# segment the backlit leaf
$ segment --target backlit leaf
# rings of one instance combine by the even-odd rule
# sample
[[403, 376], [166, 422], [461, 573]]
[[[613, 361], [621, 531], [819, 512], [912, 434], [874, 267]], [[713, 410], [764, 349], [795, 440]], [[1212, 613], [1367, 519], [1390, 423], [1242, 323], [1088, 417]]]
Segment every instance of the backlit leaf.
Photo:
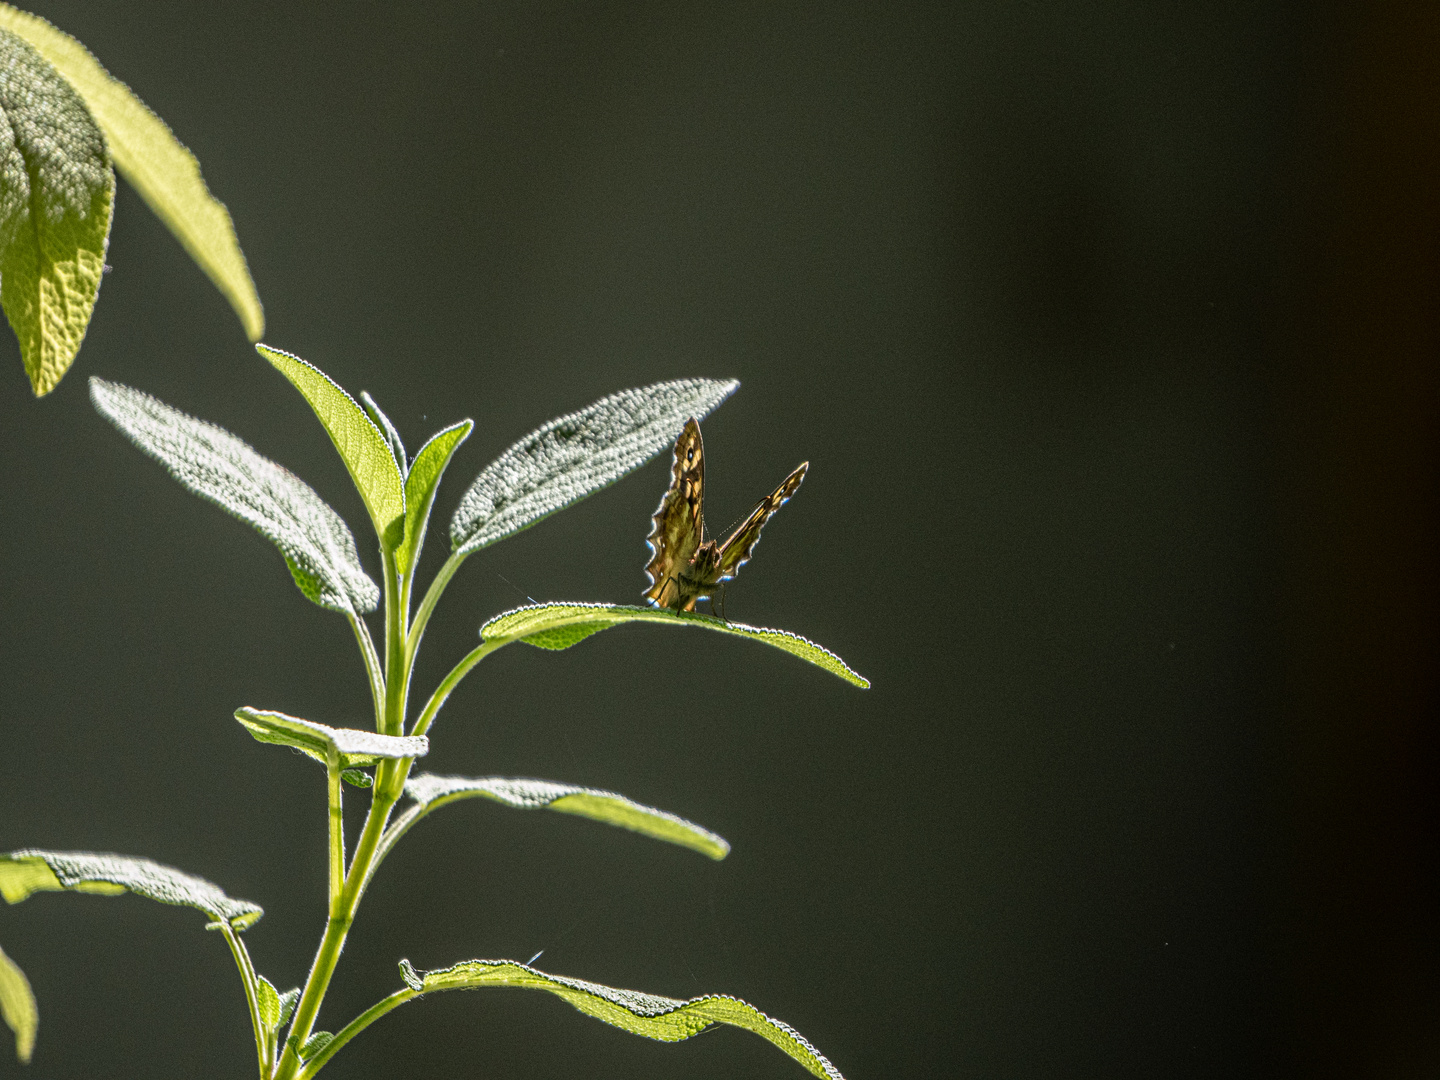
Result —
[[421, 773], [409, 777], [403, 792], [418, 804], [405, 812], [419, 816], [456, 800], [481, 797], [522, 809], [546, 809], [577, 815], [631, 830], [657, 839], [687, 847], [718, 860], [729, 854], [730, 846], [722, 837], [678, 816], [638, 803], [612, 792], [541, 780], [494, 777], [477, 778], [449, 777]]
[[559, 650], [567, 648], [595, 633], [628, 622], [697, 627], [757, 640], [795, 655], [832, 673], [861, 688], [869, 688], [869, 682], [851, 669], [836, 655], [802, 637], [785, 631], [754, 627], [694, 612], [679, 612], [668, 609], [594, 603], [552, 603], [523, 606], [495, 617], [481, 628], [481, 638], [487, 642], [505, 643], [516, 640], [544, 649]]
[[21, 357], [37, 397], [48, 393], [67, 371], [84, 339], [101, 281], [113, 208], [115, 179], [106, 142], [80, 95], [32, 46], [0, 23], [0, 301], [19, 342]]
[[158, 461], [185, 487], [254, 527], [279, 548], [300, 590], [316, 604], [341, 612], [362, 614], [376, 608], [380, 592], [360, 565], [354, 539], [344, 521], [305, 483], [222, 428], [189, 416], [135, 389], [92, 377], [89, 383], [94, 406], [144, 452]]
[[296, 356], [262, 344], [256, 346], [258, 352], [283, 374], [305, 398], [326, 430], [345, 464], [369, 512], [378, 535], [387, 548], [394, 549], [403, 538], [405, 511], [404, 480], [388, 439], [354, 399], [319, 369]]
[[209, 881], [146, 859], [105, 853], [63, 852], [23, 849], [0, 856], [0, 893], [10, 905], [20, 902], [35, 892], [68, 890], [101, 895], [117, 895], [127, 890], [163, 903], [194, 907], [218, 921], [227, 921], [237, 930], [245, 930], [262, 916], [264, 910], [249, 901], [233, 899]]
[[226, 207], [211, 195], [201, 175], [199, 163], [166, 126], [125, 84], [113, 78], [84, 46], [43, 19], [0, 2], [0, 26], [27, 40], [68, 82], [84, 102], [104, 135], [115, 165], [232, 305], [251, 341], [257, 341], [264, 332], [263, 311]]
[[453, 454], [473, 430], [473, 421], [467, 419], [444, 429], [431, 438], [417, 454], [406, 475], [405, 486], [406, 520], [403, 543], [396, 552], [397, 569], [403, 574], [409, 572], [421, 549], [438, 485]]
[[829, 1080], [844, 1080], [838, 1069], [792, 1027], [770, 1018], [744, 1001], [725, 995], [708, 995], [682, 1000], [614, 988], [582, 980], [548, 974], [518, 962], [501, 960], [475, 960], [420, 975], [411, 968], [409, 974], [420, 983], [411, 987], [425, 993], [447, 990], [503, 986], [542, 990], [555, 994], [583, 1013], [635, 1034], [665, 1042], [678, 1042], [702, 1032], [714, 1024], [727, 1024], [761, 1035], [804, 1066], [812, 1075]]
[[349, 768], [373, 765], [381, 759], [416, 758], [428, 754], [428, 738], [424, 736], [390, 736], [360, 729], [336, 728], [275, 712], [244, 707], [235, 712], [235, 717], [259, 742], [292, 747], [323, 764], [327, 763], [331, 749], [338, 753], [342, 767]]
[[738, 382], [707, 379], [684, 379], [628, 390], [603, 399], [582, 410], [550, 421], [512, 446], [480, 473], [460, 502], [450, 527], [452, 549], [466, 555], [526, 528], [615, 481], [670, 446], [688, 417], [703, 418], [739, 386]]
[[32, 989], [22, 970], [0, 948], [0, 1016], [14, 1033], [17, 1057], [21, 1063], [28, 1063], [32, 1055], [38, 1027], [38, 1008]]

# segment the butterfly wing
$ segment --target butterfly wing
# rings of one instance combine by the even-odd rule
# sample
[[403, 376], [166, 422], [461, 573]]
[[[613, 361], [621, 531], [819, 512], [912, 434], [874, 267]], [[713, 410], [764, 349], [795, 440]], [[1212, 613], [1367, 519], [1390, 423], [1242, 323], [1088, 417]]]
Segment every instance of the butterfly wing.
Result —
[[729, 580], [736, 576], [739, 567], [748, 560], [764, 526], [769, 519], [798, 489], [808, 469], [807, 461], [796, 468], [780, 485], [774, 492], [762, 499], [748, 517], [720, 545], [717, 583]]
[[686, 423], [675, 444], [671, 483], [653, 517], [654, 526], [646, 540], [654, 555], [645, 569], [652, 585], [642, 596], [652, 605], [669, 607], [681, 589], [677, 577], [693, 558], [703, 539], [703, 512], [704, 466], [703, 445], [698, 422], [691, 417]]

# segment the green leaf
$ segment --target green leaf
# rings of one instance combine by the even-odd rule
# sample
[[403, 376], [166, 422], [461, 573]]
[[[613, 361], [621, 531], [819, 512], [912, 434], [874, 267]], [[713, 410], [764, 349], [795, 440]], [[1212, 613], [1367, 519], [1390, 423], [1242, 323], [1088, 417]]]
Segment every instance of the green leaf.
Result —
[[262, 976], [257, 976], [257, 999], [258, 1009], [261, 1021], [267, 1028], [274, 1030], [279, 1026], [281, 1005], [279, 993], [270, 981]]
[[403, 542], [396, 552], [397, 568], [401, 574], [409, 573], [419, 556], [437, 489], [451, 457], [473, 429], [473, 421], [467, 419], [440, 431], [421, 448], [407, 474], [405, 484], [406, 522]]
[[558, 650], [568, 648], [594, 633], [628, 622], [638, 622], [697, 627], [757, 640], [795, 655], [832, 673], [861, 688], [869, 688], [869, 682], [851, 669], [836, 655], [800, 636], [784, 631], [754, 627], [692, 612], [678, 612], [668, 609], [594, 603], [551, 603], [523, 606], [497, 616], [482, 626], [480, 633], [483, 641], [504, 644], [518, 640], [543, 649]]
[[682, 1000], [614, 988], [582, 980], [548, 974], [518, 962], [502, 960], [473, 960], [419, 976], [420, 993], [501, 986], [542, 990], [555, 994], [583, 1013], [635, 1034], [665, 1042], [678, 1042], [695, 1035], [718, 1023], [741, 1028], [765, 1037], [816, 1076], [828, 1080], [844, 1080], [840, 1072], [816, 1048], [790, 1026], [772, 1019], [743, 1001], [726, 995], [708, 995]]
[[362, 769], [358, 768], [346, 768], [341, 771], [341, 779], [345, 782], [359, 788], [369, 788], [373, 786], [373, 777]]
[[323, 1031], [313, 1033], [305, 1042], [298, 1053], [302, 1061], [309, 1060], [325, 1048], [334, 1038], [334, 1033]]
[[264, 332], [263, 311], [226, 207], [208, 192], [196, 158], [177, 140], [166, 125], [125, 84], [113, 78], [81, 43], [40, 18], [0, 3], [0, 26], [25, 39], [63, 76], [83, 100], [107, 140], [115, 165], [232, 305], [251, 341], [257, 341]]
[[89, 382], [95, 407], [145, 453], [160, 462], [180, 484], [253, 527], [278, 547], [304, 596], [328, 609], [358, 615], [376, 608], [380, 592], [360, 565], [354, 539], [344, 521], [310, 488], [286, 469], [263, 457], [237, 437], [215, 425], [193, 418], [139, 391], [94, 377]]
[[449, 777], [423, 773], [410, 776], [403, 791], [419, 805], [406, 812], [424, 814], [452, 802], [467, 798], [482, 797], [519, 809], [547, 809], [576, 815], [634, 831], [650, 837], [683, 846], [720, 861], [729, 853], [730, 846], [722, 837], [676, 815], [640, 804], [613, 792], [539, 780], [496, 777], [475, 778]]
[[387, 438], [355, 400], [320, 370], [294, 355], [260, 344], [256, 350], [284, 375], [306, 399], [325, 428], [346, 466], [369, 512], [381, 542], [391, 551], [403, 540], [405, 512], [404, 480]]
[[0, 24], [0, 302], [17, 337], [24, 365], [36, 396], [48, 394], [68, 370], [85, 337], [101, 281], [113, 209], [115, 180], [105, 140], [78, 93], [33, 47]]
[[687, 379], [661, 383], [609, 396], [580, 411], [552, 420], [516, 443], [482, 471], [461, 500], [450, 527], [452, 549], [464, 556], [524, 529], [621, 478], [670, 445], [688, 417], [704, 417], [738, 387], [738, 382], [707, 379]]
[[15, 1035], [17, 1057], [21, 1063], [28, 1063], [32, 1055], [39, 1022], [37, 1003], [29, 983], [22, 970], [0, 948], [0, 1015]]
[[360, 402], [371, 420], [381, 431], [385, 437], [402, 476], [408, 472], [409, 462], [403, 442], [398, 431], [388, 417], [368, 393], [363, 390], [360, 395]]
[[128, 890], [158, 902], [194, 907], [218, 921], [225, 921], [241, 932], [262, 917], [263, 909], [249, 901], [233, 899], [209, 881], [145, 859], [105, 853], [63, 852], [23, 849], [0, 856], [0, 893], [9, 904], [19, 903], [35, 892], [68, 890], [101, 895], [117, 895]]
[[338, 754], [342, 769], [373, 765], [382, 759], [416, 758], [428, 754], [428, 738], [424, 736], [391, 736], [358, 729], [336, 728], [275, 712], [244, 707], [235, 711], [235, 717], [258, 742], [292, 747], [323, 764], [327, 763], [332, 752]]
[[278, 1028], [288, 1023], [294, 1012], [301, 995], [301, 988], [295, 987], [279, 996], [279, 1014], [276, 1026]]

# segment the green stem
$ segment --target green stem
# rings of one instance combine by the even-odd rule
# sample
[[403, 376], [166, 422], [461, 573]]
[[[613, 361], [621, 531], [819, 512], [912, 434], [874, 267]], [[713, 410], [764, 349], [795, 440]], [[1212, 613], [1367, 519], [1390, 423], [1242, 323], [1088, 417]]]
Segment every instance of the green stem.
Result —
[[228, 921], [221, 919], [219, 927], [231, 950], [240, 973], [255, 1033], [257, 1056], [261, 1080], [267, 1080], [271, 1063], [269, 1031], [260, 1014], [257, 976], [247, 950], [233, 927]]
[[440, 709], [458, 684], [485, 656], [510, 643], [512, 639], [507, 638], [483, 642], [463, 658], [440, 683], [425, 706], [412, 729], [411, 734], [416, 735], [425, 734]]
[[403, 724], [408, 684], [408, 661], [405, 630], [409, 592], [408, 583], [400, 581], [393, 552], [382, 547], [383, 572], [385, 580], [385, 624], [386, 654], [384, 683], [386, 692], [384, 722], [380, 732], [390, 735], [403, 735]]
[[328, 911], [333, 916], [336, 912], [336, 905], [343, 885], [345, 874], [345, 856], [343, 808], [343, 787], [341, 779], [341, 763], [338, 751], [331, 749], [327, 762], [327, 790], [329, 825], [329, 880]]
[[295, 1013], [275, 1075], [275, 1080], [294, 1080], [301, 1066], [297, 1050], [308, 1039], [344, 944], [369, 876], [369, 870], [395, 799], [386, 797], [386, 788], [393, 785], [381, 783], [390, 762], [384, 762], [377, 773], [371, 807], [349, 871], [331, 914]]
[[407, 988], [396, 992], [379, 1001], [346, 1025], [320, 1053], [306, 1062], [298, 1080], [309, 1080], [349, 1041], [376, 1020], [400, 1005], [419, 996], [418, 992]]
[[377, 731], [383, 731], [385, 696], [385, 680], [380, 668], [378, 656], [368, 627], [362, 619], [352, 612], [347, 614], [358, 642], [365, 665], [375, 707]]
[[431, 615], [446, 587], [460, 566], [468, 556], [452, 553], [445, 562], [427, 590], [410, 628], [406, 644], [407, 655], [413, 660]]

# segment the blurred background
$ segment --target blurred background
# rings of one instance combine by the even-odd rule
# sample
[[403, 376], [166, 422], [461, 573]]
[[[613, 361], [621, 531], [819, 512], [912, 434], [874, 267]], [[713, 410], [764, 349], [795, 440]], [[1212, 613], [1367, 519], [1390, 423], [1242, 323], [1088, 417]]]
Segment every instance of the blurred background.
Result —
[[[371, 889], [320, 1024], [332, 1030], [400, 983], [395, 966], [535, 954], [546, 970], [671, 996], [729, 992], [796, 1026], [849, 1077], [1423, 1077], [1440, 1073], [1437, 743], [1437, 158], [1440, 19], [1433, 5], [1278, 3], [414, 4], [36, 0], [32, 8], [79, 38], [174, 127], [231, 211], [269, 318], [266, 338], [379, 400], [413, 448], [461, 416], [478, 422], [442, 488], [425, 575], [440, 564], [448, 515], [479, 468], [537, 424], [617, 389], [680, 376], [738, 377], [744, 386], [705, 426], [712, 526], [739, 516], [804, 458], [812, 470], [726, 598], [729, 618], [797, 631], [835, 650], [875, 683], [864, 693], [787, 656], [726, 637], [625, 627], [563, 654], [507, 649], [469, 677], [434, 728], [431, 771], [541, 777], [609, 788], [715, 828], [735, 845], [723, 863], [579, 819], [464, 803], [412, 832]], [[227, 427], [310, 482], [348, 519], [375, 574], [361, 503], [308, 406], [247, 344], [224, 301], [123, 182], [97, 315], [72, 373], [45, 401], [31, 399], [12, 337], [0, 337], [0, 678], [0, 846], [123, 851], [197, 872], [268, 911], [246, 937], [260, 970], [282, 989], [302, 981], [324, 921], [324, 784], [308, 761], [252, 742], [230, 715], [243, 703], [358, 727], [370, 716], [361, 667], [344, 620], [305, 602], [267, 542], [183, 490], [93, 413], [84, 380], [99, 373]], [[251, 1076], [253, 1045], [231, 959], [195, 913], [136, 900], [46, 894], [0, 912], [0, 941], [31, 977], [42, 1010], [38, 1049], [28, 1072], [0, 1052], [0, 1078]], [[327, 1077], [799, 1077], [800, 1068], [759, 1038], [730, 1029], [670, 1047], [608, 1029], [545, 994], [445, 994], [395, 1012], [337, 1058]], [[471, 644], [481, 621], [530, 598], [636, 601], [650, 516], [668, 478], [664, 461], [467, 563], [431, 625], [417, 678], [428, 689]]]

